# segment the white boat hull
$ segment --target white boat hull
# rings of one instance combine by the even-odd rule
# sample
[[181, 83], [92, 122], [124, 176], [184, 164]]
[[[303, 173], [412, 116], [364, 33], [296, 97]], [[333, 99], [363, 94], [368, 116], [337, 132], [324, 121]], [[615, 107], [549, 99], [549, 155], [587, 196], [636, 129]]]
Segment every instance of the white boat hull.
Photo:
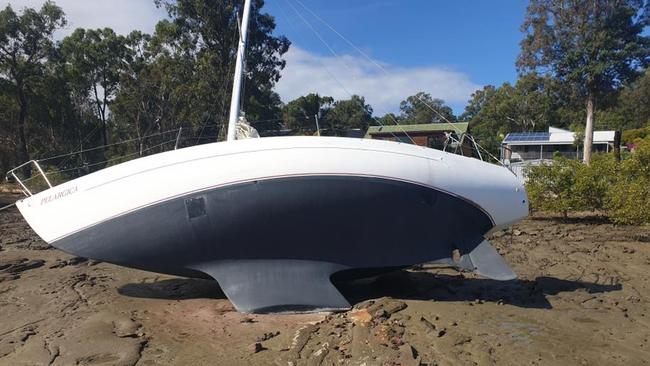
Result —
[[[240, 311], [262, 311], [346, 308], [349, 304], [328, 281], [333, 273], [400, 267], [448, 258], [455, 248], [468, 255], [477, 247], [486, 252], [483, 237], [488, 231], [508, 225], [526, 216], [528, 209], [526, 194], [520, 182], [507, 169], [473, 159], [416, 146], [385, 141], [314, 137], [280, 137], [216, 143], [167, 152], [131, 161], [70, 181], [17, 202], [17, 206], [36, 233], [53, 246], [77, 255], [142, 269], [188, 276], [208, 276], [216, 279]], [[475, 265], [483, 265], [482, 274], [498, 273], [488, 268], [497, 262], [483, 263], [474, 257]], [[499, 280], [512, 278], [507, 271], [501, 272]]]

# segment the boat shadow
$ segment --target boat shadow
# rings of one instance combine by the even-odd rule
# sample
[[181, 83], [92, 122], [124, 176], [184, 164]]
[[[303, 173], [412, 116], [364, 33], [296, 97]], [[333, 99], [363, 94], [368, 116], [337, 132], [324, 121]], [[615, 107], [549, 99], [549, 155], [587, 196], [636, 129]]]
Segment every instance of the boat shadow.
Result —
[[373, 281], [361, 280], [336, 283], [339, 289], [352, 305], [367, 300], [386, 296], [397, 299], [424, 300], [459, 302], [489, 302], [507, 304], [524, 308], [551, 309], [553, 305], [547, 300], [547, 295], [556, 295], [562, 292], [571, 292], [583, 290], [591, 294], [622, 290], [622, 284], [611, 284], [611, 285], [561, 279], [545, 276], [538, 277], [534, 280], [499, 281], [487, 279], [465, 278], [461, 275], [436, 274], [422, 271], [408, 271], [402, 270], [376, 277]]
[[212, 280], [185, 278], [171, 278], [152, 282], [130, 283], [124, 285], [118, 288], [118, 293], [125, 296], [139, 298], [176, 300], [203, 299], [228, 299], [225, 295], [217, 282]]
[[[622, 284], [599, 284], [582, 281], [567, 280], [544, 276], [531, 280], [498, 281], [486, 279], [465, 278], [461, 275], [438, 274], [424, 271], [415, 271], [399, 270], [368, 279], [335, 281], [336, 286], [351, 304], [357, 304], [366, 300], [384, 297], [406, 300], [446, 301], [453, 302], [490, 302], [507, 304], [524, 308], [551, 309], [552, 305], [547, 299], [547, 295], [556, 295], [562, 292], [571, 292], [583, 290], [591, 294], [622, 290]], [[118, 289], [118, 293], [127, 297], [175, 300], [202, 299], [227, 299], [217, 282], [210, 280], [182, 278], [173, 278], [153, 282], [131, 283], [124, 285]]]

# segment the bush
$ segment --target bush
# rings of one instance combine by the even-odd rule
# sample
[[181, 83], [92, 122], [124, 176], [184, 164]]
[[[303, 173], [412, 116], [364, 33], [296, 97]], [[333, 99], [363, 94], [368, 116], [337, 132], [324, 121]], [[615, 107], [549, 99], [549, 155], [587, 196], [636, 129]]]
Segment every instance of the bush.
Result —
[[594, 211], [605, 210], [610, 220], [620, 224], [639, 224], [650, 223], [650, 136], [640, 141], [634, 153], [627, 155], [626, 159], [618, 163], [612, 154], [594, 154], [590, 165], [584, 165], [579, 161], [556, 156], [551, 163], [532, 167], [527, 172], [528, 179], [526, 185], [531, 209], [560, 213], [566, 217], [570, 211]]
[[650, 127], [645, 127], [641, 128], [628, 130], [623, 131], [621, 139], [623, 143], [635, 143], [642, 139], [643, 139], [650, 135]]
[[575, 206], [582, 210], [597, 211], [605, 209], [607, 205], [608, 193], [612, 186], [617, 180], [619, 168], [619, 164], [616, 160], [614, 154], [593, 154], [589, 165], [580, 164], [580, 168], [576, 170], [575, 185], [574, 190], [576, 193], [576, 199], [579, 203]]
[[555, 212], [560, 212], [566, 217], [569, 211], [573, 211], [579, 209], [581, 204], [576, 189], [576, 172], [584, 167], [579, 161], [565, 158], [561, 156], [555, 156], [552, 163], [542, 163], [541, 165], [530, 167], [527, 172], [527, 180], [526, 187], [529, 199], [531, 209], [536, 210]]
[[628, 158], [622, 161], [618, 172], [613, 183], [608, 191], [606, 204], [609, 218], [616, 223], [625, 224], [637, 224], [650, 223], [650, 135], [644, 139], [639, 141], [637, 148], [634, 153], [630, 154]]

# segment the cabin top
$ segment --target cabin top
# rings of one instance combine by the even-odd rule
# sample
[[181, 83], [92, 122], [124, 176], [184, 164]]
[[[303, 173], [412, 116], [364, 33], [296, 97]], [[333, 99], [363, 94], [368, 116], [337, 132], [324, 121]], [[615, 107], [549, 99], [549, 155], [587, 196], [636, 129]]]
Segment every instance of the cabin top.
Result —
[[434, 123], [422, 124], [400, 125], [378, 126], [370, 126], [367, 131], [365, 137], [368, 138], [372, 138], [375, 136], [387, 134], [390, 135], [394, 134], [396, 135], [408, 133], [410, 134], [415, 133], [428, 133], [433, 132], [437, 133], [450, 132], [454, 132], [458, 134], [467, 132], [469, 123], [465, 122], [458, 122], [456, 123]]
[[447, 133], [454, 133], [459, 140], [462, 135], [467, 133], [469, 123], [435, 123], [423, 124], [401, 125], [379, 126], [370, 126], [366, 133], [365, 138], [387, 140], [410, 143], [442, 150], [447, 140]]

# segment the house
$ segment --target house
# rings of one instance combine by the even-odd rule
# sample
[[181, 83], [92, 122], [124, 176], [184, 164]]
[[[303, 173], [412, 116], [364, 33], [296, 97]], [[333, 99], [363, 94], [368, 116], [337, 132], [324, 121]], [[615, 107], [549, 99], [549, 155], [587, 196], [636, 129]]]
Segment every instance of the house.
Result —
[[[501, 144], [500, 153], [500, 159], [502, 163], [510, 168], [520, 180], [526, 181], [525, 171], [528, 166], [537, 165], [550, 160], [558, 154], [571, 159], [583, 159], [583, 148], [582, 143], [576, 143], [575, 133], [570, 131], [549, 126], [548, 132], [534, 132], [508, 133]], [[592, 152], [608, 152], [614, 149], [617, 131], [594, 131]]]
[[468, 123], [431, 123], [429, 124], [399, 125], [379, 126], [370, 126], [367, 131], [365, 137], [366, 138], [396, 141], [407, 143], [413, 143], [420, 146], [425, 146], [438, 149], [443, 149], [448, 134], [455, 134], [456, 140], [461, 140], [462, 136], [468, 133]]
[[[576, 137], [574, 132], [553, 127], [549, 127], [548, 132], [533, 132], [511, 133], [507, 134], [501, 144], [500, 155], [500, 159], [504, 164], [509, 165], [517, 163], [538, 162], [552, 159], [554, 155], [559, 154], [568, 158], [577, 159], [582, 159], [583, 155], [582, 143], [576, 144]], [[617, 131], [594, 131], [593, 142], [593, 152], [608, 152], [613, 150]]]

